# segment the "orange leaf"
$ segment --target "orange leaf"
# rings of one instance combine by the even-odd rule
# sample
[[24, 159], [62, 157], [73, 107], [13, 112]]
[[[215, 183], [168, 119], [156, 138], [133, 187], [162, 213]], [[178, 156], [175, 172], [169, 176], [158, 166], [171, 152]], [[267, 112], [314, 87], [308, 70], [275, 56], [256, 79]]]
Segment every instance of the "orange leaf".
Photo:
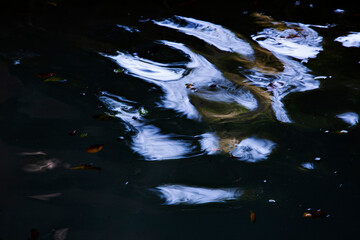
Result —
[[53, 72], [49, 72], [51, 73], [37, 73], [36, 76], [42, 78], [48, 78], [53, 76], [56, 74]]
[[254, 224], [256, 220], [256, 216], [254, 212], [251, 210], [250, 211], [250, 219], [252, 224]]
[[96, 145], [92, 145], [88, 147], [86, 151], [89, 153], [96, 153], [103, 149], [104, 144], [94, 144]]
[[70, 168], [70, 170], [98, 170], [100, 171], [101, 169], [102, 168], [91, 165], [87, 164], [83, 164], [75, 167]]
[[305, 212], [303, 215], [303, 217], [316, 218], [325, 218], [329, 216], [329, 214], [319, 209], [317, 210], [313, 210], [309, 212]]

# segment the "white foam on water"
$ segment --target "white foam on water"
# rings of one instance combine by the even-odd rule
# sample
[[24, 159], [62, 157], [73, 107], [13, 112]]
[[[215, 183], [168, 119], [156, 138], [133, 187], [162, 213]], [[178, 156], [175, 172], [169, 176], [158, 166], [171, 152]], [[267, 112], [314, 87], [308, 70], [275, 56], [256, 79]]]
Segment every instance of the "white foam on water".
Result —
[[341, 36], [336, 38], [335, 41], [342, 43], [343, 46], [346, 47], [360, 47], [360, 32], [351, 32], [351, 33], [345, 36]]
[[271, 141], [266, 139], [262, 139], [251, 137], [252, 138], [247, 138], [243, 140], [238, 144], [236, 145], [235, 149], [231, 151], [231, 154], [236, 158], [241, 161], [252, 162], [256, 162], [267, 159], [268, 157], [271, 153], [275, 146], [275, 143]]
[[358, 124], [359, 120], [359, 115], [357, 113], [353, 112], [345, 112], [347, 113], [342, 113], [335, 116], [341, 119], [345, 122], [351, 126], [354, 126]]
[[165, 185], [154, 188], [159, 193], [161, 198], [165, 199], [165, 205], [174, 205], [185, 204], [190, 205], [210, 203], [222, 203], [231, 200], [237, 200], [242, 195], [242, 191], [238, 188], [221, 188], [217, 189], [209, 188], [194, 187], [182, 185]]

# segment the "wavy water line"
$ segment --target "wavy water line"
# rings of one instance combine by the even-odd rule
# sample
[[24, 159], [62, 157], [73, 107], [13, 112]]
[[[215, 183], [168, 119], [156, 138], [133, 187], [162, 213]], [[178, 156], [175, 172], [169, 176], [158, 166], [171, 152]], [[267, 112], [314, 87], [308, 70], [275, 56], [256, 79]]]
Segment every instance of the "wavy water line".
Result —
[[301, 63], [291, 58], [295, 58], [305, 61], [309, 58], [315, 58], [319, 52], [323, 50], [321, 45], [322, 39], [316, 32], [304, 24], [298, 23], [282, 23], [289, 27], [289, 29], [282, 30], [278, 30], [274, 28], [269, 28], [265, 29], [256, 35], [252, 36], [253, 40], [258, 42], [260, 46], [269, 50], [284, 64], [284, 70], [270, 79], [262, 73], [257, 72], [253, 78], [251, 74], [246, 77], [253, 82], [253, 83], [262, 87], [266, 87], [273, 93], [272, 102], [273, 102], [272, 106], [275, 114], [278, 120], [284, 122], [292, 122], [288, 116], [283, 104], [281, 101], [285, 96], [292, 92], [301, 92], [319, 88], [320, 82], [312, 75], [307, 72], [311, 71]]
[[187, 140], [177, 140], [179, 137], [174, 134], [163, 134], [159, 128], [152, 125], [147, 124], [138, 111], [133, 105], [135, 103], [124, 98], [107, 92], [101, 92], [101, 95], [97, 98], [104, 103], [109, 110], [116, 113], [115, 116], [122, 120], [127, 127], [128, 132], [132, 130], [136, 132], [132, 138], [131, 149], [143, 156], [146, 161], [154, 161], [183, 158], [196, 155], [199, 153], [194, 151], [194, 148], [191, 141]]
[[[191, 102], [188, 94], [196, 95], [213, 101], [226, 102], [232, 102], [237, 103], [250, 110], [254, 110], [257, 106], [257, 101], [247, 89], [240, 88], [224, 78], [221, 72], [212, 64], [202, 56], [193, 52], [183, 44], [167, 41], [158, 41], [160, 43], [180, 51], [185, 55], [189, 57], [189, 62], [185, 64], [184, 68], [179, 67], [180, 63], [165, 64], [154, 62], [150, 60], [141, 58], [136, 55], [132, 55], [119, 52], [117, 56], [105, 56], [111, 58], [131, 75], [158, 85], [164, 90], [165, 96], [162, 102], [165, 108], [173, 109], [185, 115], [190, 119], [195, 119], [200, 120], [201, 116]], [[218, 84], [225, 87], [222, 89], [217, 87], [217, 91], [208, 91], [209, 85]], [[190, 91], [186, 88], [186, 84], [191, 84], [196, 87], [196, 91]]]
[[157, 25], [175, 29], [188, 35], [194, 36], [214, 46], [223, 51], [231, 52], [235, 52], [242, 55], [247, 56], [252, 56], [254, 53], [254, 51], [249, 43], [242, 39], [238, 37], [231, 31], [219, 25], [204, 21], [199, 20], [192, 18], [180, 16], [175, 16], [171, 19], [166, 19], [162, 21], [152, 21]]
[[[266, 75], [254, 68], [249, 72], [257, 72], [257, 77], [253, 78], [252, 74], [244, 76], [257, 86], [266, 88], [270, 85], [274, 86], [278, 81], [281, 86], [271, 89], [272, 95], [272, 107], [276, 117], [279, 121], [286, 122], [292, 122], [287, 113], [281, 100], [291, 92], [300, 92], [315, 89], [319, 87], [319, 81], [316, 81], [305, 66], [292, 58], [299, 59], [305, 61], [309, 58], [315, 58], [319, 52], [323, 50], [321, 45], [322, 39], [309, 25], [299, 23], [277, 22], [272, 21], [266, 24], [274, 25], [274, 28], [267, 28], [251, 38], [259, 44], [259, 45], [273, 53], [284, 65], [284, 70], [273, 75], [274, 78], [267, 79]], [[161, 21], [152, 21], [158, 25], [177, 30], [186, 34], [199, 38], [223, 51], [239, 53], [243, 55], [247, 52], [255, 53], [248, 42], [246, 45], [247, 50], [241, 51], [233, 51], [233, 46], [244, 46], [244, 40], [237, 38], [235, 34], [222, 26], [191, 18], [175, 16]], [[238, 102], [242, 105], [246, 105], [248, 109], [254, 110], [255, 105], [247, 105], [242, 102]], [[225, 94], [222, 99], [226, 100]], [[275, 78], [275, 82], [271, 81]], [[260, 82], [257, 80], [262, 79]]]

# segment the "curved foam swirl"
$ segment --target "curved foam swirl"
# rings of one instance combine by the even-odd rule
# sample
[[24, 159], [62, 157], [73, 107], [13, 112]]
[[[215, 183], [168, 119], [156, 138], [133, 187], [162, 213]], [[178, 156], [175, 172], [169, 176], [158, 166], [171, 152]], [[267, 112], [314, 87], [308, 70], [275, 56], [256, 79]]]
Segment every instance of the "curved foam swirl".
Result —
[[182, 185], [165, 185], [154, 188], [159, 193], [161, 198], [165, 199], [165, 205], [176, 205], [183, 204], [190, 205], [210, 203], [222, 203], [231, 200], [235, 200], [239, 198], [242, 194], [241, 190], [237, 188], [221, 188], [217, 189], [209, 188], [193, 187]]
[[189, 154], [193, 151], [190, 141], [180, 140], [175, 139], [176, 135], [172, 134], [163, 134], [160, 129], [152, 125], [147, 124], [133, 105], [135, 102], [131, 101], [119, 96], [105, 92], [102, 92], [99, 98], [111, 111], [116, 112], [115, 116], [123, 120], [128, 130], [133, 130], [137, 132], [132, 138], [131, 148], [136, 152], [143, 156], [147, 160], [151, 161], [158, 160], [175, 159], [182, 158]]
[[[183, 44], [167, 41], [158, 41], [160, 43], [180, 51], [185, 55], [189, 57], [189, 62], [185, 64], [184, 68], [180, 68], [181, 63], [164, 64], [141, 58], [136, 55], [127, 54], [119, 52], [117, 56], [106, 56], [117, 62], [121, 67], [125, 68], [130, 75], [134, 76], [153, 83], [159, 86], [164, 90], [165, 94], [163, 101], [163, 107], [176, 110], [191, 119], [199, 119], [201, 118], [197, 110], [190, 102], [189, 94], [197, 95], [206, 99], [212, 99], [212, 101], [227, 102], [232, 102], [237, 103], [250, 110], [254, 110], [257, 106], [256, 100], [249, 91], [239, 88], [223, 77], [222, 73], [212, 64], [202, 56], [193, 52]], [[226, 90], [210, 91], [205, 90], [208, 86], [215, 83], [226, 86]], [[199, 90], [191, 92], [186, 88], [186, 84], [192, 84]]]
[[314, 76], [308, 73], [309, 69], [301, 63], [291, 58], [301, 59], [305, 61], [309, 58], [315, 58], [320, 51], [322, 51], [321, 43], [322, 39], [316, 32], [304, 24], [296, 23], [281, 23], [289, 28], [279, 30], [275, 28], [268, 28], [251, 37], [261, 46], [271, 51], [284, 65], [284, 69], [281, 73], [274, 74], [270, 77], [260, 72], [250, 71], [251, 73], [246, 77], [256, 85], [266, 88], [273, 93], [272, 101], [273, 101], [272, 107], [278, 120], [284, 122], [291, 122], [281, 101], [283, 98], [291, 92], [301, 92], [315, 89], [319, 87], [320, 83], [319, 81], [314, 79]]
[[263, 47], [275, 53], [292, 57], [303, 60], [309, 58], [315, 58], [319, 52], [323, 50], [321, 46], [322, 37], [318, 36], [318, 34], [313, 30], [306, 25], [298, 23], [296, 27], [302, 30], [300, 31], [291, 28], [287, 29], [281, 31], [273, 28], [267, 28], [260, 32], [252, 38], [259, 43]]
[[166, 27], [170, 28], [175, 29], [188, 35], [194, 36], [216, 47], [221, 50], [229, 52], [235, 52], [246, 56], [250, 56], [254, 54], [254, 52], [250, 44], [242, 39], [238, 37], [231, 31], [219, 25], [204, 21], [199, 20], [192, 18], [180, 16], [175, 16], [170, 19], [166, 19], [162, 21], [153, 21], [155, 24]]

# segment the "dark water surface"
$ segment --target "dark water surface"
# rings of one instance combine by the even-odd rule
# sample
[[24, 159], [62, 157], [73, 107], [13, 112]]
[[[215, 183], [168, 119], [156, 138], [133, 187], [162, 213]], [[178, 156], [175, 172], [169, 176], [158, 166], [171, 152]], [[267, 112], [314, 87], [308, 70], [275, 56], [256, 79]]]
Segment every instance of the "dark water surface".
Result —
[[[244, 239], [350, 239], [359, 236], [360, 192], [359, 186], [360, 42], [360, 12], [345, 3], [314, 3], [303, 1], [252, 1], [230, 5], [205, 3], [201, 1], [146, 1], [118, 2], [108, 1], [89, 4], [84, 1], [18, 1], [1, 10], [0, 63], [0, 239]], [[256, 213], [256, 222], [251, 222], [250, 211]]]

